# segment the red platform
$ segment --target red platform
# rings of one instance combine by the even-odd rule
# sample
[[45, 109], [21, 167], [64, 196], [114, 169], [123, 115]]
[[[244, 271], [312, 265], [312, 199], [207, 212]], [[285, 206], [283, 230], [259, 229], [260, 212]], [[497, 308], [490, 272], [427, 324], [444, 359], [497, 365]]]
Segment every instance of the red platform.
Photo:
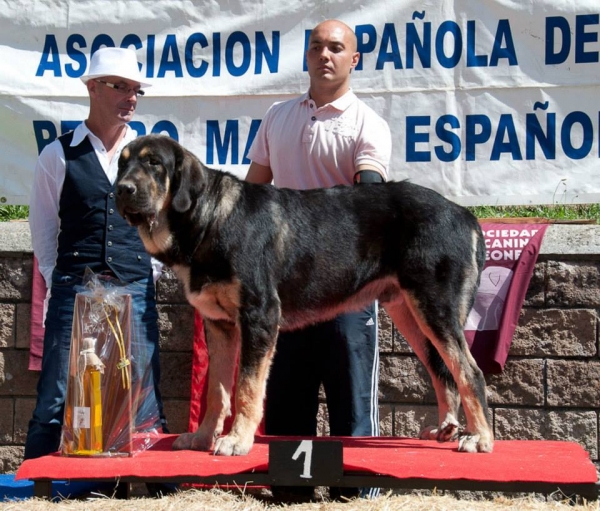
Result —
[[[493, 453], [477, 454], [457, 452], [457, 442], [445, 443], [403, 438], [347, 438], [321, 437], [309, 439], [315, 442], [339, 441], [343, 446], [343, 466], [341, 478], [332, 479], [325, 477], [310, 479], [310, 484], [317, 486], [370, 486], [386, 488], [441, 489], [484, 491], [503, 491], [551, 493], [559, 489], [566, 494], [577, 494], [593, 500], [598, 496], [597, 475], [595, 467], [585, 450], [574, 442], [550, 441], [496, 441]], [[275, 479], [269, 473], [269, 444], [287, 440], [299, 441], [299, 438], [259, 437], [249, 455], [233, 457], [216, 456], [203, 452], [170, 450], [176, 435], [165, 435], [150, 449], [131, 457], [97, 458], [79, 458], [63, 457], [57, 454], [23, 462], [16, 475], [16, 479], [30, 479], [36, 483], [36, 495], [44, 496], [53, 480], [87, 480], [133, 482], [157, 482], [161, 481], [243, 486], [249, 484], [269, 486]]]

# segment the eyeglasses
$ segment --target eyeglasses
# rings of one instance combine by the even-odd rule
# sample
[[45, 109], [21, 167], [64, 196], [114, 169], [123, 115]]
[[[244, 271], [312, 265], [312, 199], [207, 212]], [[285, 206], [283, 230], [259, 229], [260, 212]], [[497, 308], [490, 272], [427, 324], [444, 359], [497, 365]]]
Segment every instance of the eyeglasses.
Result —
[[129, 96], [134, 93], [139, 97], [143, 97], [146, 92], [138, 88], [131, 87], [127, 85], [121, 84], [116, 84], [102, 80], [96, 79], [96, 81], [105, 85], [110, 88], [114, 89], [121, 94]]

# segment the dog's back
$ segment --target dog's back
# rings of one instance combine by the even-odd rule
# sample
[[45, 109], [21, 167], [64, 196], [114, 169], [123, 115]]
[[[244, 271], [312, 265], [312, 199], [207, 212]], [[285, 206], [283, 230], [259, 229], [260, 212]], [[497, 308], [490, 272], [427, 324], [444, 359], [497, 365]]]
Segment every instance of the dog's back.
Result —
[[[248, 239], [244, 260], [254, 261], [259, 257], [273, 266], [265, 270], [275, 279], [283, 314], [282, 328], [298, 328], [304, 324], [335, 316], [341, 310], [359, 307], [375, 299], [385, 302], [395, 299], [402, 289], [419, 294], [425, 286], [435, 293], [460, 295], [469, 311], [477, 288], [485, 254], [484, 239], [477, 220], [467, 209], [449, 201], [434, 191], [406, 181], [382, 184], [367, 184], [351, 187], [344, 186], [304, 191], [248, 186], [247, 193], [253, 196], [259, 190], [262, 195], [260, 217], [245, 223], [237, 238], [243, 236]], [[265, 225], [271, 226], [266, 230], [273, 233], [272, 237], [265, 236]], [[250, 213], [244, 210], [240, 216], [248, 220]], [[244, 262], [240, 261], [240, 270], [244, 271]], [[253, 267], [247, 270], [255, 274], [257, 270]], [[257, 226], [257, 232], [253, 232], [252, 224]], [[273, 257], [261, 257], [272, 252]], [[465, 278], [470, 283], [465, 290]], [[254, 252], [256, 257], [245, 257]], [[451, 301], [458, 296], [447, 296]]]

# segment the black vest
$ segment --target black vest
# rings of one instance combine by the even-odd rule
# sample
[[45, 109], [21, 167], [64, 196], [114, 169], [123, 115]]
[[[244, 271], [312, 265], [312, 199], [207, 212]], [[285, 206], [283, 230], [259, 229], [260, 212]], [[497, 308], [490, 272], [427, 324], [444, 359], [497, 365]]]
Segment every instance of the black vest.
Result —
[[129, 226], [119, 214], [115, 204], [115, 186], [111, 185], [87, 136], [77, 147], [70, 147], [74, 132], [58, 137], [64, 151], [66, 160], [65, 179], [59, 203], [60, 231], [58, 238], [58, 254], [56, 267], [59, 271], [83, 277], [87, 266], [95, 273], [110, 270], [122, 281], [129, 282], [152, 276], [150, 257], [145, 250], [136, 228]]

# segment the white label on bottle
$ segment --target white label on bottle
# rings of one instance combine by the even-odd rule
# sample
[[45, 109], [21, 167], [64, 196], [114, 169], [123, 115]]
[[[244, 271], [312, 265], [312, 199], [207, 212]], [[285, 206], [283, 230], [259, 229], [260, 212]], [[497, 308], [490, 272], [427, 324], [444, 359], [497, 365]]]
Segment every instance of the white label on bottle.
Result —
[[74, 428], [90, 428], [91, 421], [90, 420], [90, 407], [74, 407]]

